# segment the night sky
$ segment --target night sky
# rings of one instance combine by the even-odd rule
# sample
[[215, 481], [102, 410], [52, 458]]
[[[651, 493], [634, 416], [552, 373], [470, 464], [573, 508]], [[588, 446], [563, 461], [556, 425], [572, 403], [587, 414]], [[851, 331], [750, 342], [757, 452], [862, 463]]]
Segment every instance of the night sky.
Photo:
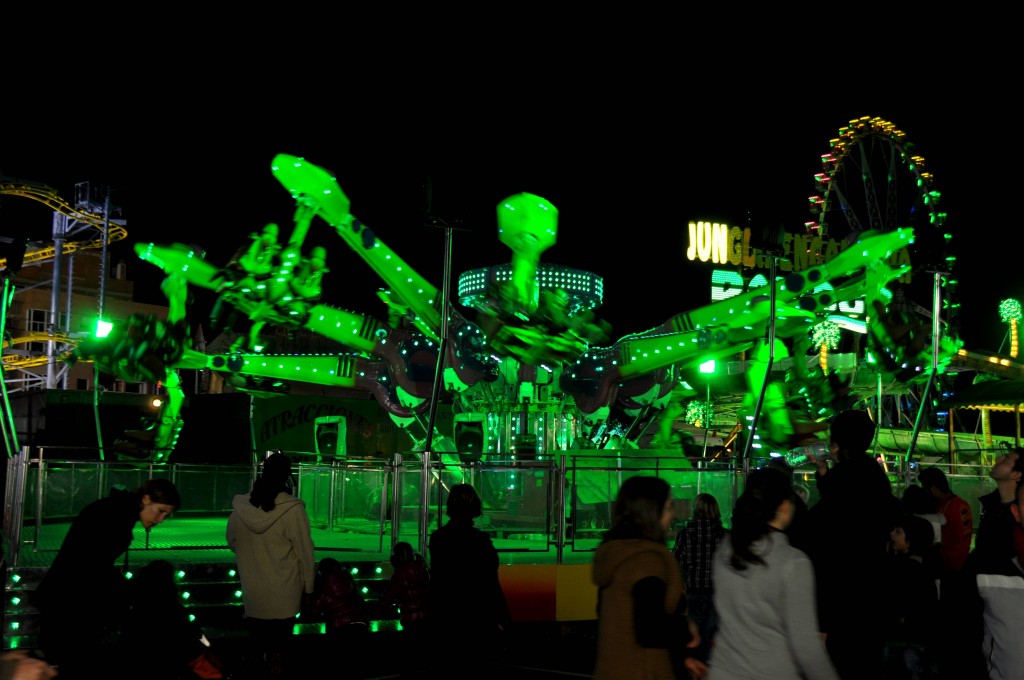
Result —
[[[45, 183], [70, 201], [78, 181], [112, 186], [112, 203], [122, 207], [129, 239], [111, 247], [112, 260], [125, 259], [141, 300], [161, 303], [158, 269], [138, 259], [130, 248], [135, 242], [190, 243], [205, 249], [209, 260], [220, 265], [268, 221], [290, 234], [294, 203], [269, 170], [276, 153], [294, 154], [331, 170], [352, 202], [352, 213], [440, 289], [443, 280], [444, 222], [452, 229], [452, 289], [463, 270], [510, 261], [510, 251], [497, 240], [495, 208], [501, 199], [525, 190], [548, 199], [559, 209], [559, 242], [542, 255], [542, 261], [589, 270], [604, 277], [606, 298], [596, 315], [612, 324], [614, 338], [651, 329], [677, 313], [708, 304], [711, 267], [685, 260], [687, 222], [707, 219], [750, 228], [755, 237], [773, 230], [800, 231], [811, 216], [807, 198], [817, 192], [812, 179], [839, 128], [862, 116], [880, 116], [903, 130], [934, 176], [958, 260], [961, 336], [968, 348], [998, 350], [1008, 329], [997, 313], [1001, 298], [1024, 299], [1024, 279], [1016, 262], [1012, 201], [1004, 196], [1015, 185], [1012, 150], [998, 140], [1013, 129], [1008, 94], [987, 94], [983, 115], [972, 91], [939, 102], [921, 92], [867, 96], [841, 91], [784, 105], [771, 98], [738, 92], [682, 98], [675, 92], [637, 88], [636, 92], [476, 98], [469, 101], [395, 94], [336, 105], [315, 101], [280, 106], [272, 96], [258, 105], [224, 94], [202, 102], [167, 100], [161, 112], [126, 125], [122, 117], [90, 114], [43, 126], [30, 107], [16, 107], [0, 140], [0, 175]], [[305, 244], [328, 247], [324, 302], [386, 320], [386, 310], [375, 294], [382, 284], [321, 219], [315, 220]], [[51, 211], [22, 198], [4, 196], [0, 205], [0, 236], [25, 231], [31, 239], [49, 240]], [[204, 324], [213, 293], [197, 290], [192, 322]]]

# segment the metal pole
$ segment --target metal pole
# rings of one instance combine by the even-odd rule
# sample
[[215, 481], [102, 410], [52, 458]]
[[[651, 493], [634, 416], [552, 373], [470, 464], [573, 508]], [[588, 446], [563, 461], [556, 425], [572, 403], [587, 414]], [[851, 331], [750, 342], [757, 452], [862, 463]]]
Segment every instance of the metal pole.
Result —
[[774, 360], [774, 347], [776, 312], [777, 259], [774, 255], [771, 259], [770, 276], [771, 283], [769, 287], [770, 299], [770, 314], [767, 339], [769, 347], [769, 355], [764, 378], [758, 397], [748, 435], [744, 445], [743, 458], [745, 467], [749, 457], [765, 395], [770, 379], [771, 371]]
[[61, 265], [63, 258], [63, 247], [65, 236], [67, 232], [67, 217], [59, 212], [54, 212], [52, 232], [54, 243], [54, 250], [50, 307], [47, 326], [47, 331], [50, 335], [47, 348], [46, 389], [53, 389], [56, 385], [55, 367], [56, 355], [56, 343], [53, 336], [57, 329], [59, 314], [59, 306], [61, 287]]
[[[908, 461], [912, 460], [912, 456], [920, 429], [924, 412], [927, 407], [929, 397], [932, 387], [936, 380], [939, 351], [939, 342], [941, 334], [940, 314], [941, 304], [941, 272], [934, 272], [933, 276], [932, 355], [931, 369], [921, 399], [905, 459]], [[951, 473], [955, 471], [955, 463], [951, 460]]]
[[[431, 458], [433, 435], [448, 345], [449, 319], [450, 303], [449, 305], [452, 243], [452, 229], [446, 226], [444, 244], [444, 266], [441, 298], [441, 334], [426, 432], [425, 446], [422, 455], [421, 504], [419, 540], [420, 551], [426, 555], [429, 532], [430, 485]], [[438, 516], [440, 521], [440, 493], [441, 485], [438, 484]]]

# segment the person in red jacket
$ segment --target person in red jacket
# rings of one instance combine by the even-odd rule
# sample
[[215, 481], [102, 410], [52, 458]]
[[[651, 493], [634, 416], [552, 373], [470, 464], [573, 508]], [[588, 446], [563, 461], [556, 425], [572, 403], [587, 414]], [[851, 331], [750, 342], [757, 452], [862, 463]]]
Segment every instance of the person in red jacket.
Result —
[[[920, 470], [919, 483], [937, 502], [937, 511], [946, 518], [941, 530], [941, 565], [939, 585], [939, 614], [944, 622], [966, 622], [971, 616], [971, 585], [972, 577], [967, 566], [972, 543], [973, 529], [973, 517], [971, 508], [967, 501], [953, 492], [945, 473], [940, 468], [931, 467]], [[960, 624], [940, 627], [936, 646], [940, 673], [952, 677], [970, 677], [972, 656], [962, 652], [963, 628]]]
[[432, 607], [430, 599], [430, 573], [423, 556], [415, 551], [410, 543], [402, 541], [395, 544], [392, 550], [390, 561], [393, 570], [388, 587], [377, 603], [380, 618], [395, 618], [396, 612], [400, 621], [403, 646], [403, 677], [415, 677], [424, 654], [428, 652]]
[[361, 637], [369, 631], [370, 611], [369, 606], [360, 592], [353, 578], [351, 571], [334, 558], [324, 557], [319, 562], [315, 588], [309, 607], [324, 619], [328, 636]]
[[971, 507], [967, 501], [953, 492], [945, 473], [939, 468], [932, 467], [921, 470], [918, 483], [936, 500], [938, 512], [947, 520], [941, 531], [941, 551], [943, 572], [948, 574], [962, 572], [971, 549], [973, 533], [973, 517]]

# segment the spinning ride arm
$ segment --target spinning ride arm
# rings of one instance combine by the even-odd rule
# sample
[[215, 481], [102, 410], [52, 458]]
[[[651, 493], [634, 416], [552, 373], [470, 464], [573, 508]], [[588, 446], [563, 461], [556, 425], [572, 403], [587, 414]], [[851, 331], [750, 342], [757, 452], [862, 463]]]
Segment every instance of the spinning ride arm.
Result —
[[297, 201], [308, 203], [375, 272], [390, 287], [393, 295], [415, 315], [413, 322], [420, 331], [435, 341], [439, 339], [442, 301], [438, 290], [418, 274], [368, 228], [350, 213], [350, 201], [327, 170], [294, 156], [279, 154], [272, 160], [272, 173]]
[[[622, 339], [607, 349], [596, 348], [583, 354], [572, 369], [563, 373], [561, 383], [566, 392], [573, 395], [582, 413], [589, 414], [613, 403], [624, 393], [628, 396], [649, 393], [656, 384], [660, 370], [673, 365], [683, 367], [699, 362], [731, 355], [750, 348], [765, 335], [770, 314], [769, 297], [762, 288], [671, 317], [659, 329]], [[912, 241], [913, 230], [905, 229], [878, 235], [867, 235], [825, 264], [777, 280], [776, 333], [780, 338], [807, 332], [817, 312], [839, 302], [864, 296], [877, 297], [885, 282], [901, 275], [904, 269], [890, 269], [884, 262], [889, 256]], [[826, 282], [834, 285], [822, 289]], [[657, 396], [665, 396], [664, 389]]]

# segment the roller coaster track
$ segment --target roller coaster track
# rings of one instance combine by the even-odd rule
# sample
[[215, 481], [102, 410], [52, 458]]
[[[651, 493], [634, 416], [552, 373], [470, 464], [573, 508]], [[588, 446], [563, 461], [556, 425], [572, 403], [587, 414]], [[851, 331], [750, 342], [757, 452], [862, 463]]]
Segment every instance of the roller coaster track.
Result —
[[[62, 243], [62, 254], [70, 254], [79, 250], [101, 248], [104, 244], [104, 228], [107, 234], [106, 242], [111, 243], [125, 239], [128, 233], [123, 226], [112, 221], [108, 221], [102, 216], [75, 208], [60, 197], [53, 188], [43, 184], [10, 178], [0, 177], [0, 195], [20, 196], [37, 201], [58, 212], [74, 220], [94, 227], [98, 233], [96, 238], [84, 240], [67, 240]], [[52, 259], [56, 253], [55, 245], [25, 249], [24, 264], [38, 263]], [[7, 258], [0, 258], [0, 270], [7, 269]]]
[[22, 337], [13, 338], [9, 341], [4, 340], [3, 345], [5, 352], [2, 357], [3, 370], [19, 370], [47, 364], [49, 357], [45, 354], [24, 354], [6, 353], [6, 349], [19, 345], [35, 342], [45, 342], [54, 341], [66, 348], [59, 353], [63, 354], [73, 348], [79, 340], [62, 333], [54, 333], [38, 332]]

